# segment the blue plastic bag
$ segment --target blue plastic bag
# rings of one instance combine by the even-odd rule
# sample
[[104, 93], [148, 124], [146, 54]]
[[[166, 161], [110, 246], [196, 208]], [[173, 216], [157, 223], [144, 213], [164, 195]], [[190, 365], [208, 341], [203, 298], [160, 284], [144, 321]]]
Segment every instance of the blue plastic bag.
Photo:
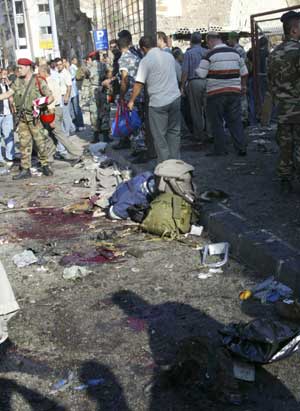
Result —
[[138, 114], [137, 110], [129, 111], [126, 105], [119, 103], [117, 107], [117, 111], [115, 119], [112, 125], [112, 136], [117, 139], [128, 137], [132, 134], [140, 129], [142, 125], [142, 122]]

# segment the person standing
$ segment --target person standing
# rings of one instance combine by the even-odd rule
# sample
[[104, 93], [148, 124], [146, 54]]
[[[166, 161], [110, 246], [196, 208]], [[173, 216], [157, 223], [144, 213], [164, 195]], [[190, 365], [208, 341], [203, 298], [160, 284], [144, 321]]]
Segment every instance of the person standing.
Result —
[[47, 139], [47, 133], [44, 129], [39, 119], [34, 116], [33, 101], [44, 97], [43, 105], [51, 104], [54, 100], [45, 80], [39, 76], [33, 75], [33, 62], [25, 57], [17, 61], [20, 68], [20, 75], [11, 86], [10, 90], [0, 95], [0, 100], [4, 100], [13, 95], [16, 108], [19, 119], [18, 132], [20, 144], [21, 158], [21, 170], [19, 174], [13, 177], [14, 180], [26, 179], [32, 177], [30, 172], [33, 141], [37, 149], [38, 156], [41, 166], [42, 173], [47, 176], [53, 175], [52, 171], [49, 167], [49, 162], [46, 143]]
[[[0, 140], [2, 136], [4, 140], [5, 150], [5, 158], [4, 160], [1, 147], [1, 142], [0, 145], [0, 165], [11, 165], [14, 159], [15, 153], [14, 143], [13, 120], [13, 110], [12, 97], [5, 99], [0, 101]], [[2, 68], [0, 75], [0, 93], [2, 94], [8, 92], [9, 88], [8, 71]]]
[[280, 155], [278, 169], [278, 173], [281, 180], [281, 191], [287, 194], [293, 190], [292, 182], [295, 176], [300, 180], [300, 57], [300, 14], [294, 11], [290, 11], [282, 15], [281, 20], [283, 27], [285, 38], [283, 42], [274, 49], [269, 58], [268, 71], [269, 85], [273, 100], [277, 103], [278, 123], [277, 136], [277, 140], [280, 150]]
[[71, 117], [76, 127], [76, 131], [80, 131], [84, 130], [84, 124], [82, 112], [80, 107], [79, 98], [79, 91], [77, 85], [76, 75], [78, 70], [78, 61], [76, 57], [74, 57], [71, 61], [70, 72], [72, 80], [72, 89], [70, 106], [71, 112]]
[[247, 55], [245, 50], [243, 46], [240, 45], [239, 40], [239, 35], [238, 33], [233, 31], [228, 34], [228, 45], [237, 51], [243, 60], [246, 61]]
[[241, 99], [241, 91], [244, 95], [247, 91], [247, 79], [248, 71], [244, 61], [237, 51], [223, 43], [219, 34], [215, 32], [211, 32], [207, 34], [207, 43], [210, 50], [206, 56], [201, 60], [199, 68], [196, 71], [200, 78], [207, 79], [207, 114], [214, 140], [214, 151], [207, 155], [218, 156], [222, 156], [227, 154], [226, 141], [226, 135], [224, 127], [225, 121], [233, 139], [234, 146], [240, 156], [247, 156], [246, 141], [242, 122]]
[[181, 124], [180, 101], [180, 93], [177, 80], [174, 57], [169, 53], [164, 52], [155, 46], [155, 40], [149, 36], [143, 36], [140, 41], [140, 47], [146, 56], [141, 60], [136, 78], [136, 82], [128, 106], [132, 111], [136, 99], [146, 84], [149, 96], [149, 118], [150, 126], [159, 163], [168, 159], [180, 159], [180, 138]]
[[76, 129], [72, 121], [70, 113], [70, 103], [72, 88], [72, 78], [70, 72], [65, 68], [65, 64], [61, 58], [56, 58], [56, 66], [59, 76], [60, 85], [61, 91], [61, 105], [63, 113], [63, 124], [65, 133], [69, 136], [73, 135]]
[[54, 100], [52, 104], [48, 106], [49, 110], [55, 114], [55, 118], [53, 122], [49, 124], [45, 124], [45, 127], [48, 131], [50, 136], [55, 138], [54, 139], [57, 144], [57, 154], [54, 155], [54, 158], [61, 160], [69, 161], [72, 165], [79, 162], [82, 155], [82, 150], [79, 146], [78, 148], [71, 139], [67, 137], [63, 130], [63, 115], [61, 105], [61, 93], [59, 81], [51, 75], [51, 71], [49, 65], [43, 65], [39, 67], [39, 72], [40, 76], [46, 79], [49, 88], [53, 96]]
[[193, 127], [193, 138], [197, 141], [204, 141], [204, 112], [206, 88], [206, 81], [198, 77], [196, 70], [199, 66], [202, 59], [207, 53], [207, 50], [201, 46], [202, 38], [201, 33], [196, 32], [191, 35], [191, 47], [185, 54], [182, 68], [181, 87], [181, 91], [183, 95], [186, 93], [189, 101], [189, 105], [191, 112]]
[[159, 48], [164, 51], [169, 53], [172, 54], [172, 51], [170, 47], [169, 46], [168, 37], [165, 32], [160, 31], [158, 32], [157, 33], [157, 44], [158, 48]]

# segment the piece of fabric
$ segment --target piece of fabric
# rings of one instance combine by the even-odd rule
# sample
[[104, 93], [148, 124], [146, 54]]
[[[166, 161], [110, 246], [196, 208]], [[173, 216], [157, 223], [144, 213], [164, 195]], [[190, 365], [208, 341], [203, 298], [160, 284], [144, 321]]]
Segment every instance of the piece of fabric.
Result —
[[174, 57], [169, 53], [164, 52], [158, 48], [152, 48], [141, 61], [139, 67], [136, 79], [137, 82], [147, 85], [147, 90], [149, 97], [149, 107], [163, 107], [170, 104], [181, 95], [180, 94], [177, 80]]
[[234, 49], [224, 44], [220, 44], [215, 47], [201, 60], [200, 65], [196, 72], [200, 78], [207, 78], [207, 94], [211, 95], [223, 93], [230, 93], [234, 92], [239, 93], [241, 92], [241, 77], [249, 75], [244, 59], [240, 57], [239, 53]]
[[[0, 262], [0, 318], [9, 314], [14, 313], [20, 309], [20, 308], [15, 298], [15, 296], [9, 281], [7, 275], [6, 271], [1, 261]], [[1, 329], [0, 331], [0, 339], [1, 337]]]
[[170, 159], [180, 159], [181, 120], [180, 103], [180, 97], [173, 101], [172, 103], [162, 107], [149, 107], [149, 119], [151, 132], [153, 139], [158, 163]]
[[198, 68], [203, 57], [207, 54], [208, 50], [199, 45], [195, 45], [185, 52], [182, 68], [183, 73], [187, 74], [187, 77], [188, 81], [198, 77], [196, 73], [196, 69]]
[[238, 150], [246, 150], [246, 139], [244, 134], [244, 130], [242, 122], [241, 103], [241, 99], [240, 95], [234, 93], [230, 94], [226, 94], [207, 97], [207, 113], [214, 140], [214, 149], [217, 154], [223, 154], [227, 151], [226, 146], [226, 135], [224, 127], [224, 123], [225, 121], [233, 139], [234, 147]]

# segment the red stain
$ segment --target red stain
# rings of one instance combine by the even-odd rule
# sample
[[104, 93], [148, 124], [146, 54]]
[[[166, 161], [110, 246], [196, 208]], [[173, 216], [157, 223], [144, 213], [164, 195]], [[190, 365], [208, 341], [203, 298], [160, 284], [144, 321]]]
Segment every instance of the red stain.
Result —
[[128, 317], [126, 321], [129, 328], [136, 332], [141, 332], [145, 330], [146, 328], [146, 324], [145, 320], [132, 317]]
[[22, 239], [37, 239], [44, 240], [69, 239], [78, 236], [79, 232], [87, 229], [87, 225], [92, 219], [92, 214], [65, 214], [62, 209], [56, 208], [39, 208], [37, 209], [30, 209], [28, 212], [28, 218], [25, 220], [20, 222], [16, 232], [17, 236]]
[[87, 265], [100, 264], [112, 262], [116, 260], [114, 253], [109, 250], [102, 248], [98, 248], [95, 250], [93, 250], [86, 253], [74, 253], [70, 255], [64, 257], [60, 260], [60, 264], [64, 266], [70, 266], [74, 265], [83, 266]]

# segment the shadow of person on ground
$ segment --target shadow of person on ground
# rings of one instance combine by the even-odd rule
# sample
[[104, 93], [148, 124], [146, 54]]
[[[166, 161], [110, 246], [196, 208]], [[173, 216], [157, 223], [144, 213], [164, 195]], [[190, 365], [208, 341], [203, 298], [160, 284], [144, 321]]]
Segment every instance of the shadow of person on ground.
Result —
[[87, 361], [82, 364], [79, 375], [81, 383], [85, 385], [89, 385], [89, 381], [103, 379], [103, 384], [102, 382], [98, 385], [87, 387], [87, 396], [97, 403], [96, 411], [130, 411], [123, 393], [123, 390], [117, 378], [108, 367], [95, 361]]
[[16, 411], [16, 408], [12, 408], [12, 399], [16, 394], [24, 399], [30, 406], [33, 411], [66, 411], [65, 407], [60, 405], [55, 401], [46, 397], [38, 392], [19, 384], [13, 380], [4, 378], [0, 378], [0, 411]]
[[[150, 387], [151, 396], [150, 403], [150, 411], [180, 411], [184, 410], [219, 411], [232, 411], [234, 404], [220, 403], [218, 396], [214, 398], [209, 397], [203, 385], [198, 391], [194, 385], [182, 387], [179, 383], [176, 387], [166, 389], [161, 377], [164, 373], [163, 370], [169, 367], [174, 362], [179, 345], [184, 339], [196, 337], [207, 339], [208, 344], [219, 346], [220, 341], [218, 331], [225, 326], [205, 313], [198, 310], [187, 304], [176, 302], [168, 302], [156, 305], [152, 305], [132, 291], [123, 290], [113, 295], [112, 301], [121, 308], [129, 318], [145, 322], [145, 328], [148, 332], [149, 344], [156, 367]], [[247, 399], [238, 408], [239, 410], [256, 411], [294, 411], [298, 409], [299, 405], [289, 390], [275, 377], [262, 368], [258, 368], [256, 384], [239, 383], [239, 389]], [[226, 387], [226, 369], [223, 378], [224, 387]]]

